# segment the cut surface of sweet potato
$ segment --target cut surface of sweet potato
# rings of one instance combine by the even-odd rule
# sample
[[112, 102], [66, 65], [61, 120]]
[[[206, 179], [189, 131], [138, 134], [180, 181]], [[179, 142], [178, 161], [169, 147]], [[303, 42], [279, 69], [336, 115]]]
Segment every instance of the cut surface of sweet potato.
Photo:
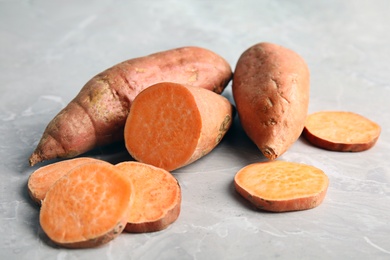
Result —
[[178, 182], [171, 173], [163, 169], [142, 163], [129, 161], [117, 164], [116, 167], [126, 173], [129, 177], [133, 184], [134, 192], [134, 202], [124, 231], [136, 233], [160, 231], [166, 228], [176, 220], [180, 214], [181, 202], [181, 190]]
[[189, 164], [207, 154], [217, 146], [231, 125], [233, 108], [229, 101], [224, 97], [211, 91], [203, 89], [170, 82], [162, 82], [149, 87], [140, 93], [134, 100], [125, 125], [124, 136], [126, 148], [135, 160], [171, 171]]
[[256, 207], [265, 211], [278, 212], [304, 210], [313, 208], [321, 204], [326, 194], [328, 188], [329, 182], [327, 175], [321, 170], [315, 167], [309, 165], [283, 161], [271, 161], [251, 164], [239, 170], [235, 176], [234, 181], [235, 188], [238, 193], [253, 204]]
[[30, 176], [27, 184], [28, 192], [33, 201], [39, 205], [40, 205], [42, 200], [44, 199], [47, 192], [56, 181], [66, 174], [72, 169], [83, 164], [87, 163], [104, 162], [97, 159], [86, 157], [77, 158], [61, 161], [44, 166], [41, 167], [34, 171]]
[[99, 163], [89, 163], [77, 167], [61, 178], [51, 187], [42, 203], [40, 214], [40, 224], [43, 230], [50, 239], [55, 243], [62, 246], [72, 248], [79, 248], [99, 246], [110, 241], [119, 235], [125, 227], [130, 212], [133, 195], [132, 183], [120, 170], [111, 165]]
[[367, 150], [374, 146], [378, 139], [382, 128], [376, 123], [358, 114], [352, 112], [336, 111], [321, 111], [309, 115], [306, 120], [303, 136], [312, 144], [318, 147], [329, 150], [347, 152], [357, 152]]

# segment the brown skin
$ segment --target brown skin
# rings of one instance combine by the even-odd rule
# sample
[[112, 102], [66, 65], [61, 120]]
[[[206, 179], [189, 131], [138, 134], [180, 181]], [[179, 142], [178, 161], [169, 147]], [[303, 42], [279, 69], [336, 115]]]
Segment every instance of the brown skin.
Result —
[[237, 111], [242, 125], [249, 138], [256, 144], [261, 151], [268, 159], [273, 160], [282, 155], [299, 137], [302, 132], [307, 114], [309, 101], [310, 77], [308, 68], [305, 62], [297, 53], [284, 47], [270, 43], [259, 43], [249, 48], [239, 57], [234, 74], [232, 89]]
[[122, 171], [129, 177], [133, 184], [134, 190], [134, 202], [131, 207], [131, 212], [126, 225], [125, 231], [134, 233], [153, 232], [165, 229], [177, 219], [180, 213], [181, 203], [181, 190], [178, 181], [166, 170], [142, 163], [129, 161], [120, 163], [115, 166]]
[[118, 169], [114, 166], [106, 163], [88, 163], [77, 167], [61, 178], [51, 187], [42, 203], [40, 214], [40, 225], [47, 236], [55, 243], [61, 246], [71, 248], [94, 247], [104, 244], [117, 237], [124, 229], [130, 212], [134, 197], [133, 187], [131, 181]]
[[30, 166], [45, 160], [59, 158], [71, 158], [88, 151], [96, 147], [123, 140], [123, 130], [130, 107], [135, 97], [143, 90], [153, 84], [165, 81], [176, 82], [202, 88], [221, 93], [229, 82], [232, 76], [230, 65], [220, 56], [206, 49], [195, 47], [183, 47], [125, 61], [114, 66], [100, 73], [87, 82], [76, 97], [49, 123], [37, 147], [29, 159]]
[[33, 201], [39, 205], [41, 205], [41, 201], [45, 198], [46, 194], [55, 182], [74, 168], [81, 165], [88, 163], [98, 163], [96, 162], [104, 163], [108, 163], [101, 160], [85, 157], [77, 158], [66, 160], [61, 161], [41, 167], [36, 170], [30, 175], [27, 186], [29, 194]]
[[232, 105], [225, 97], [204, 89], [173, 83], [164, 82], [153, 85], [138, 95], [134, 101], [125, 126], [125, 145], [132, 157], [138, 161], [153, 165], [171, 171], [189, 164], [207, 154], [215, 148], [222, 139], [232, 123]]
[[308, 165], [282, 161], [268, 161], [270, 162], [257, 163], [249, 165], [241, 169], [236, 175], [234, 179], [234, 183], [236, 191], [256, 207], [262, 210], [274, 212], [280, 212], [304, 210], [310, 209], [316, 207], [321, 204], [325, 197], [329, 183], [328, 177], [319, 169]]
[[316, 146], [327, 150], [345, 152], [358, 152], [367, 150], [373, 147], [376, 143], [380, 135], [381, 127], [376, 123], [362, 116], [355, 113], [342, 111], [321, 111], [309, 115], [306, 120], [305, 127], [303, 131], [303, 136], [312, 144]]

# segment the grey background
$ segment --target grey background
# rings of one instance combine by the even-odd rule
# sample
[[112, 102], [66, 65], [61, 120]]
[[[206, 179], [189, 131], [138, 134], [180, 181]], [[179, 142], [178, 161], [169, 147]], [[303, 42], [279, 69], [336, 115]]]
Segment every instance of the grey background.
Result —
[[[152, 1], [128, 1], [100, 0], [94, 1], [0, 0], [0, 241], [0, 259], [9, 259], [369, 259], [390, 259], [390, 159], [389, 113], [390, 81], [390, 45], [388, 1], [271, 1], [261, 0], [239, 1], [190, 1], [186, 0]], [[312, 210], [279, 214], [271, 214], [255, 210], [235, 193], [232, 184], [235, 173], [247, 164], [264, 160], [260, 153], [244, 134], [237, 121], [223, 141], [213, 152], [195, 163], [172, 172], [181, 184], [183, 194], [182, 211], [178, 220], [165, 231], [145, 234], [124, 234], [108, 244], [95, 249], [71, 250], [54, 247], [39, 227], [39, 209], [32, 204], [26, 192], [27, 177], [38, 167], [28, 167], [28, 159], [49, 120], [74, 97], [87, 80], [99, 72], [121, 61], [168, 49], [189, 45], [205, 47], [225, 57], [234, 69], [237, 59], [244, 50], [256, 43], [264, 41], [273, 42], [295, 50], [307, 61], [311, 71], [311, 96], [309, 112], [321, 110], [338, 110], [353, 111], [369, 118], [382, 126], [382, 133], [375, 147], [362, 153], [341, 153], [325, 151], [314, 147], [301, 138], [279, 159], [313, 165], [325, 171], [330, 179], [329, 190], [323, 204]], [[130, 159], [126, 151], [117, 146], [94, 151], [87, 155], [114, 162]], [[230, 83], [223, 94], [232, 101]]]

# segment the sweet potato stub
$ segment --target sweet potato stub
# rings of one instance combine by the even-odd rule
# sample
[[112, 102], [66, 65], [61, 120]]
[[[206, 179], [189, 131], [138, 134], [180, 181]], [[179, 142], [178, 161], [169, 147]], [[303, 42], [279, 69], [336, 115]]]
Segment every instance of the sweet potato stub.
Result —
[[171, 170], [183, 165], [190, 159], [196, 148], [202, 127], [202, 123], [201, 116], [194, 98], [190, 91], [183, 87], [172, 87], [172, 83], [159, 84], [158, 87], [148, 88], [141, 92], [133, 102], [125, 127], [125, 145], [134, 159], [142, 158], [142, 162], [150, 164], [167, 170]]

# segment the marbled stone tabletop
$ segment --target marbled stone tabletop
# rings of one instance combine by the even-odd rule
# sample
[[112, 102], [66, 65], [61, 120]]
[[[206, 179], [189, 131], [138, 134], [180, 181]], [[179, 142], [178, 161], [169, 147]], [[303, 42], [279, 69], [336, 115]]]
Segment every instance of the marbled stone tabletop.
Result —
[[[234, 0], [192, 1], [185, 0], [149, 1], [99, 0], [94, 1], [0, 0], [0, 243], [0, 259], [263, 259], [390, 259], [390, 18], [388, 0], [340, 1], [335, 0], [307, 1]], [[99, 72], [123, 60], [173, 48], [190, 45], [205, 47], [221, 55], [234, 67], [242, 52], [253, 44], [265, 41], [276, 43], [294, 50], [307, 60], [311, 73], [310, 113], [321, 110], [340, 110], [356, 112], [378, 123], [382, 128], [381, 137], [372, 149], [357, 153], [330, 152], [314, 147], [301, 138], [279, 159], [309, 164], [320, 168], [329, 176], [330, 184], [326, 198], [320, 206], [311, 210], [275, 214], [255, 210], [236, 193], [233, 187], [233, 177], [237, 171], [248, 164], [265, 160], [259, 151], [244, 133], [237, 119], [228, 134], [213, 152], [192, 164], [172, 172], [181, 184], [183, 198], [181, 213], [176, 222], [161, 232], [138, 234], [123, 234], [109, 243], [98, 248], [74, 250], [57, 247], [50, 242], [39, 226], [39, 209], [28, 197], [26, 185], [29, 175], [41, 165], [30, 167], [27, 161], [49, 120], [74, 97], [87, 80]], [[122, 145], [94, 150], [87, 155], [116, 163], [130, 158]], [[230, 83], [223, 94], [233, 103]]]

